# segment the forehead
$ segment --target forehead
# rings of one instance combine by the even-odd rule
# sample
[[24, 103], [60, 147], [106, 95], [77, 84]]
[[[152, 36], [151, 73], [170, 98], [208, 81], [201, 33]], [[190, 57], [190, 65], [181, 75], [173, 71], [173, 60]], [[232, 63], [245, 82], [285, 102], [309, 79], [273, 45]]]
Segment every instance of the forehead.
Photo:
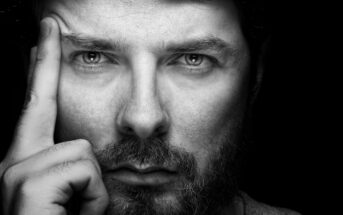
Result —
[[49, 0], [45, 6], [44, 15], [50, 15], [55, 17], [60, 24], [62, 33], [67, 34], [82, 34], [100, 37], [106, 37], [119, 38], [127, 40], [136, 40], [128, 42], [136, 42], [140, 41], [143, 44], [158, 40], [176, 40], [213, 35], [226, 38], [228, 40], [235, 40], [241, 34], [238, 17], [234, 5], [228, 1], [175, 0], [96, 0]]

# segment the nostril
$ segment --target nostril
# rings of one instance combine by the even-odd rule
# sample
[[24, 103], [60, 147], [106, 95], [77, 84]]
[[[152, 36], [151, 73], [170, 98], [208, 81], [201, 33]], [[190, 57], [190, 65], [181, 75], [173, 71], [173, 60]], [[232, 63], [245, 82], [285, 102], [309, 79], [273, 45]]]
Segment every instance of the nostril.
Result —
[[129, 123], [125, 121], [125, 126], [123, 122], [121, 126], [120, 127], [120, 131], [124, 134], [137, 136], [141, 138], [147, 138], [153, 136], [159, 136], [165, 134], [167, 130], [165, 123], [153, 121], [146, 122], [137, 120], [137, 121]]
[[121, 129], [121, 130], [124, 134], [133, 135], [135, 133], [134, 129], [128, 126], [123, 126]]
[[135, 103], [130, 103], [129, 105], [122, 109], [122, 111], [118, 116], [117, 122], [118, 130], [124, 134], [133, 135], [142, 138], [146, 138], [157, 135], [165, 134], [167, 130], [168, 124], [167, 116], [165, 112], [161, 108], [161, 107], [154, 102], [149, 103], [145, 102], [144, 105]]
[[157, 135], [161, 135], [167, 132], [167, 126], [162, 124], [163, 125], [160, 125], [156, 128], [154, 133]]

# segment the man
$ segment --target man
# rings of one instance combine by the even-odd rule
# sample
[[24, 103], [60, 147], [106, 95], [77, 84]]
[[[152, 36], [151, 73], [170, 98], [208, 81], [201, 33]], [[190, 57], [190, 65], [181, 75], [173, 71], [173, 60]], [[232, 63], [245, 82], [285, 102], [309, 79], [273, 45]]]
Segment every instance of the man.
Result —
[[165, 214], [296, 214], [288, 210], [274, 208], [256, 202], [237, 189], [234, 172], [237, 149], [241, 143], [245, 117], [252, 97], [250, 89], [256, 87], [258, 74], [252, 73], [252, 51], [242, 28], [242, 20], [235, 2], [223, 1], [134, 0], [130, 1], [118, 0], [51, 0], [38, 2], [37, 13], [42, 18], [39, 44], [31, 50], [28, 98], [12, 144], [0, 167], [2, 177], [1, 190], [3, 200], [2, 205], [4, 214]]

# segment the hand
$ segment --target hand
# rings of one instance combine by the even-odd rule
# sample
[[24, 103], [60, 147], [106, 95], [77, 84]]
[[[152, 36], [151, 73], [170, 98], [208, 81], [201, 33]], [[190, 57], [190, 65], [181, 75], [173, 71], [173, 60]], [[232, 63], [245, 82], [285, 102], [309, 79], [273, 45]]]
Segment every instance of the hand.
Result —
[[41, 35], [38, 47], [31, 50], [30, 79], [30, 84], [28, 100], [17, 128], [14, 140], [5, 158], [0, 164], [2, 205], [4, 215], [20, 214], [37, 215], [67, 214], [66, 205], [74, 194], [78, 193], [81, 198], [80, 215], [92, 215], [103, 214], [108, 204], [108, 196], [101, 177], [101, 171], [89, 142], [85, 140], [77, 140], [55, 144], [53, 139], [57, 109], [56, 101], [59, 79], [61, 52], [59, 26], [53, 18], [47, 17], [41, 23]]

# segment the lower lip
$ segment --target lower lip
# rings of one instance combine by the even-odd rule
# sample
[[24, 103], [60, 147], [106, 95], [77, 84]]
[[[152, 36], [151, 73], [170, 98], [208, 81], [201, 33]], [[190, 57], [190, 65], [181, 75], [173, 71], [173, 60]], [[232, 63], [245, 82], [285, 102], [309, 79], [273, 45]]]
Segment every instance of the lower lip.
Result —
[[158, 186], [166, 184], [171, 183], [177, 179], [177, 174], [164, 171], [157, 171], [145, 173], [141, 173], [129, 170], [120, 170], [111, 172], [105, 174], [112, 178], [122, 182], [130, 185], [143, 186]]

